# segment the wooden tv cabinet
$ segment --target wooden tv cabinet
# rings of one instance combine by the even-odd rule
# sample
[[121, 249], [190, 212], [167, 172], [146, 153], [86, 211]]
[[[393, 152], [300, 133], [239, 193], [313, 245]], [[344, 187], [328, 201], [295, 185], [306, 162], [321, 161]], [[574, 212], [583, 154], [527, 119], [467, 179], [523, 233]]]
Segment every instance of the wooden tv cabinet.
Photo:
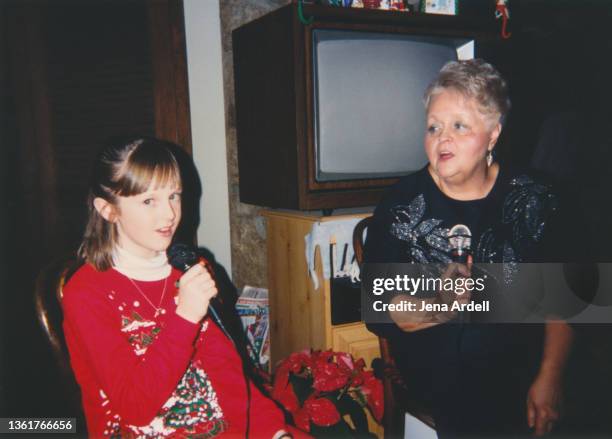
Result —
[[[328, 349], [351, 353], [355, 359], [363, 358], [369, 367], [373, 359], [380, 356], [378, 338], [367, 330], [363, 322], [358, 322], [335, 325], [331, 322], [331, 291], [330, 280], [323, 280], [320, 252], [318, 248], [316, 259], [316, 270], [320, 286], [316, 290], [309, 275], [305, 253], [305, 236], [311, 231], [313, 224], [319, 221], [330, 221], [350, 217], [366, 217], [370, 214], [347, 216], [315, 216], [308, 213], [266, 210], [263, 214], [267, 221], [267, 248], [270, 319], [271, 366], [292, 353], [305, 349], [323, 350]], [[369, 429], [382, 438], [383, 429], [373, 421], [368, 413]]]
[[[319, 281], [319, 288], [315, 289], [308, 272], [305, 252], [305, 237], [311, 230], [314, 223], [320, 221], [334, 221], [348, 216], [315, 216], [302, 213], [279, 211], [266, 211], [262, 214], [267, 218], [268, 283], [270, 304], [271, 354], [272, 365], [294, 352], [309, 348], [318, 349], [330, 349], [348, 352], [357, 358], [362, 357], [369, 366], [372, 359], [379, 356], [378, 338], [368, 331], [362, 321], [332, 326], [331, 319], [331, 292], [330, 281], [323, 279], [320, 255], [320, 249], [317, 249], [316, 268]], [[368, 215], [357, 215], [362, 218]]]

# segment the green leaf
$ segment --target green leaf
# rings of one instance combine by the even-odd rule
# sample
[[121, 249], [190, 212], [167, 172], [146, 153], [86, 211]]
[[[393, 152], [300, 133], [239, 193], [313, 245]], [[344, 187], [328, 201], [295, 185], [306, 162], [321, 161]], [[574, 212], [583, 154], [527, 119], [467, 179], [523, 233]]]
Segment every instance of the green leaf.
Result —
[[313, 380], [310, 378], [304, 378], [293, 375], [290, 378], [290, 382], [301, 406], [302, 406], [305, 400], [310, 396], [313, 391], [312, 384]]
[[310, 433], [317, 439], [325, 439], [348, 438], [355, 438], [355, 433], [345, 421], [341, 419], [341, 421], [331, 426], [327, 427], [322, 427], [311, 423], [311, 429]]
[[348, 395], [345, 395], [338, 401], [337, 406], [341, 413], [349, 415], [354, 426], [357, 434], [361, 435], [370, 433], [369, 432], [366, 415], [364, 409], [360, 406], [358, 402]]
[[351, 395], [361, 407], [366, 407], [367, 405], [367, 399], [366, 397], [361, 390], [357, 390], [352, 392], [351, 391]]

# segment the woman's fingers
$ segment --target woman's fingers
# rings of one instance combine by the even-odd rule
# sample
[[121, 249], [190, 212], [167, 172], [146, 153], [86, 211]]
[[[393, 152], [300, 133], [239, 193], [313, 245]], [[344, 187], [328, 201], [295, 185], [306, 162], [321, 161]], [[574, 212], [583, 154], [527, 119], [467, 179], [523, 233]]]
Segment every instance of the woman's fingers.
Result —
[[442, 278], [471, 277], [471, 263], [464, 264], [453, 262], [448, 265], [446, 269], [442, 275]]
[[531, 429], [535, 426], [536, 416], [536, 411], [535, 406], [531, 398], [528, 398], [527, 405], [527, 417], [528, 425]]
[[556, 421], [560, 420], [560, 414], [553, 404], [543, 402], [537, 398], [537, 392], [533, 395], [529, 394], [527, 401], [527, 418], [528, 426], [533, 429], [534, 436], [543, 436], [549, 433], [553, 430]]

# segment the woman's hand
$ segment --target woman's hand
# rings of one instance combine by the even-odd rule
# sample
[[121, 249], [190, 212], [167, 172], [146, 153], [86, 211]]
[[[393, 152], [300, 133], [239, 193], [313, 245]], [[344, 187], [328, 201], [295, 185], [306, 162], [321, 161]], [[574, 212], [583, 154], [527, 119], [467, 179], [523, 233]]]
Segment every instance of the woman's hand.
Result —
[[527, 399], [527, 419], [529, 427], [534, 429], [534, 436], [542, 436], [551, 432], [555, 422], [559, 420], [560, 416], [560, 409], [562, 401], [562, 390], [560, 377], [553, 374], [545, 373], [540, 372], [532, 384], [528, 392]]
[[198, 263], [185, 272], [179, 281], [178, 305], [176, 311], [178, 315], [193, 323], [197, 323], [206, 315], [210, 301], [218, 292], [214, 281], [211, 275], [202, 263]]
[[[430, 319], [442, 323], [452, 320], [457, 316], [458, 311], [453, 309], [453, 304], [456, 302], [460, 304], [468, 304], [471, 300], [471, 291], [465, 288], [460, 292], [452, 290], [450, 291], [445, 290], [439, 291], [436, 299], [436, 303], [445, 303], [448, 307], [448, 311], [444, 312], [436, 312], [428, 317]], [[471, 257], [466, 264], [453, 262], [448, 265], [441, 276], [442, 282], [445, 283], [447, 279], [451, 279], [454, 283], [456, 279], [463, 278], [467, 278], [471, 277], [472, 262]]]
[[[454, 281], [459, 278], [467, 278], [471, 277], [472, 265], [472, 260], [470, 255], [467, 263], [465, 264], [454, 262], [448, 264], [444, 272], [442, 273], [441, 277], [443, 284], [447, 279], [451, 279]], [[439, 293], [440, 299], [445, 303], [452, 304], [452, 302], [457, 301], [460, 303], [469, 303], [471, 296], [471, 291], [466, 290], [460, 293], [455, 291], [440, 291]]]
[[[399, 311], [390, 312], [392, 320], [397, 324], [399, 328], [405, 332], [414, 332], [447, 322], [455, 318], [458, 312], [452, 309], [452, 305], [455, 301], [461, 304], [469, 303], [471, 299], [471, 291], [467, 290], [460, 293], [450, 290], [446, 290], [438, 291], [435, 298], [423, 299], [418, 299], [407, 295], [395, 296], [390, 303], [397, 303], [405, 300], [414, 303], [416, 310], [407, 312]], [[443, 284], [447, 279], [468, 278], [471, 276], [472, 260], [470, 255], [467, 264], [457, 263], [450, 263], [440, 276]], [[422, 303], [427, 303], [432, 305], [433, 310], [429, 311], [421, 311]], [[448, 311], [440, 311], [436, 305], [446, 304]]]

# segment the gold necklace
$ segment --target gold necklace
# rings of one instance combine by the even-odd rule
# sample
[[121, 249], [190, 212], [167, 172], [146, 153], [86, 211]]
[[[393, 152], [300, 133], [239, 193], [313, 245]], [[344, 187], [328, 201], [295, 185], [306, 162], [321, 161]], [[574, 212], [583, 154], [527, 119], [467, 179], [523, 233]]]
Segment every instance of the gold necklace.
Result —
[[134, 286], [137, 290], [151, 306], [155, 311], [154, 317], [156, 318], [161, 314], [165, 314], [165, 309], [161, 308], [166, 291], [168, 277], [165, 278], [161, 298], [158, 306], [156, 307], [153, 303], [131, 278], [126, 276], [128, 279]]

